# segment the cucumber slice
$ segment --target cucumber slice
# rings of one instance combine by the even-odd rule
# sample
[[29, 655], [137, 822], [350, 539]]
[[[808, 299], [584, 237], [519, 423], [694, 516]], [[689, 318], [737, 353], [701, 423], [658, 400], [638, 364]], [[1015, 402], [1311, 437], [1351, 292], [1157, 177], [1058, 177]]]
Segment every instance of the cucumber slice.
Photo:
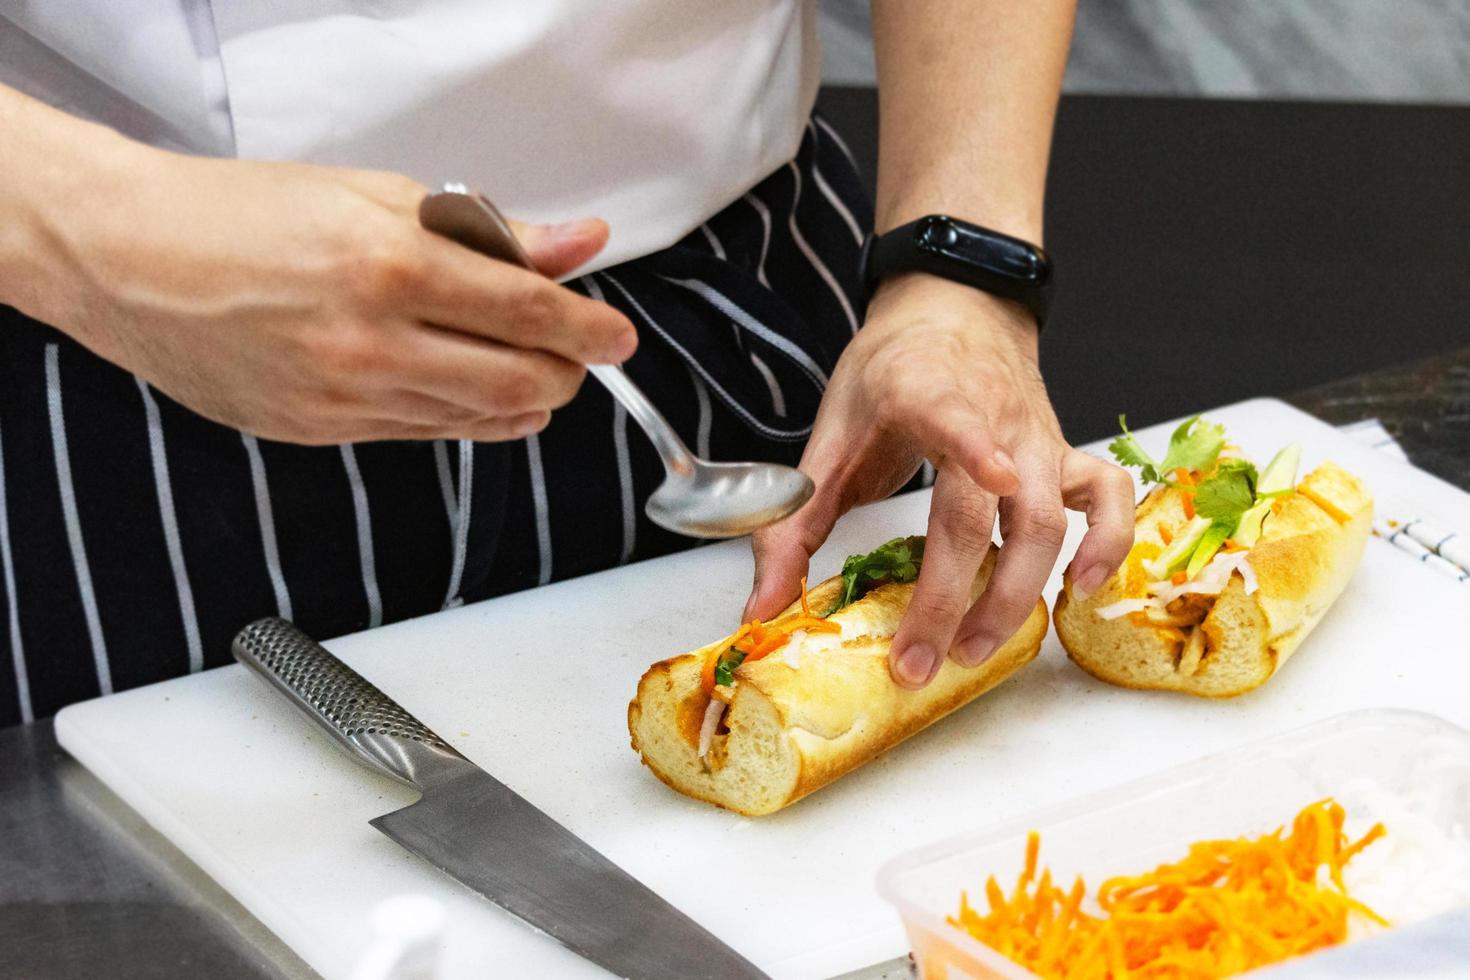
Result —
[[1212, 526], [1211, 520], [1197, 515], [1178, 532], [1172, 541], [1155, 560], [1145, 566], [1147, 571], [1156, 579], [1164, 579], [1185, 566], [1204, 536]]
[[[1294, 489], [1300, 461], [1301, 449], [1295, 444], [1278, 451], [1257, 481], [1257, 496], [1279, 493]], [[1259, 538], [1264, 520], [1270, 510], [1270, 499], [1261, 499], [1244, 513], [1233, 536], [1236, 541], [1248, 547], [1253, 545]]]

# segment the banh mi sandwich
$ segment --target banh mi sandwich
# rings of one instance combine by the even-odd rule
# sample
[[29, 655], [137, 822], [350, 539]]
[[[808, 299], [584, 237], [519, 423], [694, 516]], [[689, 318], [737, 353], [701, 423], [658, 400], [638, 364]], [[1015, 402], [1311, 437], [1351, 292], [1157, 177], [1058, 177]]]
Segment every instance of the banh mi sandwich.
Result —
[[[902, 688], [891, 679], [888, 662], [890, 645], [910, 599], [921, 563], [924, 537], [893, 539], [869, 554], [848, 557], [840, 574], [803, 593], [799, 600], [769, 622], [750, 622], [731, 635], [695, 651], [653, 665], [642, 677], [627, 714], [633, 748], [658, 778], [680, 793], [750, 816], [771, 814], [845, 774], [999, 684], [1036, 655], [1047, 628], [1046, 606], [1040, 601], [1021, 628], [983, 664], [968, 669], [946, 659], [932, 683], [917, 692]], [[993, 548], [971, 586], [971, 601], [981, 594], [996, 562]]]
[[1153, 460], [1119, 419], [1125, 433], [1108, 447], [1122, 464], [1141, 468], [1144, 483], [1153, 485], [1136, 509], [1135, 543], [1122, 566], [1095, 594], [1082, 598], [1067, 581], [1055, 605], [1056, 630], [1071, 660], [1101, 680], [1125, 687], [1182, 691], [1205, 697], [1230, 697], [1252, 690], [1270, 678], [1302, 643], [1346, 586], [1362, 556], [1371, 525], [1372, 500], [1362, 481], [1333, 463], [1324, 463], [1298, 481], [1299, 446], [1283, 448], [1261, 472], [1226, 442], [1224, 428], [1194, 417], [1175, 430], [1162, 463]]

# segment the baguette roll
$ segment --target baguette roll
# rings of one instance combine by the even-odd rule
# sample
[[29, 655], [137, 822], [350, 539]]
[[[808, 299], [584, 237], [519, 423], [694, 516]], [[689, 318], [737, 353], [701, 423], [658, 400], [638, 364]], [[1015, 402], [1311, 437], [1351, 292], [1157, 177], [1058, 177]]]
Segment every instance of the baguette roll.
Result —
[[1261, 685], [1283, 666], [1343, 591], [1362, 557], [1372, 520], [1372, 500], [1361, 480], [1334, 464], [1326, 462], [1300, 481], [1295, 492], [1276, 500], [1246, 558], [1256, 583], [1250, 592], [1243, 571], [1234, 571], [1218, 596], [1188, 594], [1163, 609], [1105, 618], [1098, 612], [1120, 600], [1141, 598], [1150, 577], [1143, 565], [1164, 547], [1163, 528], [1178, 529], [1187, 521], [1181, 491], [1160, 486], [1147, 495], [1136, 510], [1135, 543], [1123, 566], [1094, 594], [1080, 601], [1067, 581], [1053, 608], [1057, 631], [1068, 656], [1084, 670], [1103, 681], [1123, 687], [1181, 691], [1209, 698], [1235, 697]]
[[[770, 656], [736, 667], [733, 697], [703, 756], [699, 752], [709, 698], [700, 678], [708, 657], [728, 644], [727, 639], [654, 665], [642, 676], [627, 715], [632, 747], [656, 776], [678, 792], [752, 817], [773, 813], [859, 766], [999, 684], [1036, 655], [1048, 625], [1046, 606], [1040, 601], [1022, 627], [981, 666], [966, 669], [946, 659], [934, 680], [919, 692], [900, 688], [891, 678], [887, 661], [891, 642], [912, 595], [914, 584], [882, 584], [826, 618], [841, 627], [841, 634], [799, 634]], [[831, 609], [843, 592], [839, 575], [808, 592], [812, 610]], [[978, 598], [995, 565], [993, 548], [972, 585], [971, 598]], [[801, 611], [795, 603], [770, 623], [775, 626]]]

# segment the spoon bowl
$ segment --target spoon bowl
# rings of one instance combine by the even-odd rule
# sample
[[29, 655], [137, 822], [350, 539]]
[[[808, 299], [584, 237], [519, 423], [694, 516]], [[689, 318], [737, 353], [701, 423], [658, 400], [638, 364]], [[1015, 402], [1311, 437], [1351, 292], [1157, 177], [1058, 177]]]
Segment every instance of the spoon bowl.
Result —
[[778, 464], [753, 462], [713, 463], [691, 456], [694, 465], [688, 474], [670, 470], [665, 480], [647, 500], [644, 511], [652, 521], [669, 530], [692, 537], [719, 538], [742, 536], [784, 518], [799, 509], [814, 493], [814, 485], [810, 478], [796, 469]]

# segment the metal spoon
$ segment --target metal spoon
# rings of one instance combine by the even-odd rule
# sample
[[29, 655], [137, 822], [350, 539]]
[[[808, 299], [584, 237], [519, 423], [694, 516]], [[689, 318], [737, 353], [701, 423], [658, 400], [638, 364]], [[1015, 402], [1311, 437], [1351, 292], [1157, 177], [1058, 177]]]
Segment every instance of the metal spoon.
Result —
[[[651, 520], [669, 530], [692, 537], [721, 538], [745, 535], [793, 513], [810, 498], [815, 488], [810, 478], [793, 468], [773, 463], [715, 463], [704, 460], [692, 453], [662, 415], [619, 367], [612, 365], [589, 365], [588, 369], [627, 410], [649, 438], [666, 468], [666, 479], [649, 498], [644, 509]], [[493, 258], [536, 270], [496, 207], [484, 195], [470, 192], [463, 184], [446, 184], [442, 192], [426, 196], [419, 209], [421, 226]]]

